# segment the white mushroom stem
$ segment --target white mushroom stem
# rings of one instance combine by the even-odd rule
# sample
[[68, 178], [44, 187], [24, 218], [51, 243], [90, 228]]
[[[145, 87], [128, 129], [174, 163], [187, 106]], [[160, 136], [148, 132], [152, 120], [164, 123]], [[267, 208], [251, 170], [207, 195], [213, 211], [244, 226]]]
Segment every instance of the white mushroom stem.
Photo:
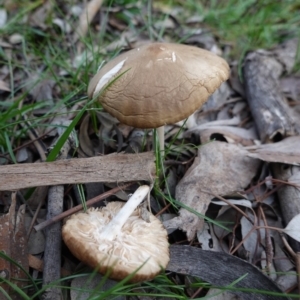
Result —
[[144, 199], [149, 192], [150, 191], [150, 187], [146, 185], [144, 185], [139, 187], [126, 203], [117, 214], [110, 222], [110, 223], [106, 225], [102, 232], [100, 234], [100, 238], [102, 239], [111, 240], [111, 241], [116, 237], [127, 220], [138, 206]]
[[160, 126], [162, 127], [158, 127], [157, 130], [158, 135], [159, 145], [160, 152], [162, 157], [164, 157], [164, 141], [165, 143], [164, 138], [164, 126]]

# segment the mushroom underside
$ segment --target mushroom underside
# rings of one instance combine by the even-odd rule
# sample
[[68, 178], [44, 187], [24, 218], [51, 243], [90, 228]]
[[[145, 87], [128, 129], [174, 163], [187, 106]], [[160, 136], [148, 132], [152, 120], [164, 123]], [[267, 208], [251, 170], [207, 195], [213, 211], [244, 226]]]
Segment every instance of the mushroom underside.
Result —
[[140, 218], [138, 209], [132, 214], [123, 226], [121, 231], [112, 241], [100, 238], [100, 234], [103, 229], [112, 219], [123, 206], [123, 202], [112, 202], [102, 209], [90, 209], [85, 213], [80, 213], [71, 217], [64, 226], [62, 232], [64, 241], [70, 250], [78, 259], [94, 268], [98, 268], [98, 271], [103, 274], [109, 271], [109, 277], [115, 279], [119, 280], [124, 278], [131, 273], [136, 272], [131, 281], [133, 282], [149, 280], [156, 276], [167, 264], [169, 260], [169, 253], [167, 237], [167, 233], [162, 224], [155, 216], [151, 215], [149, 224]]

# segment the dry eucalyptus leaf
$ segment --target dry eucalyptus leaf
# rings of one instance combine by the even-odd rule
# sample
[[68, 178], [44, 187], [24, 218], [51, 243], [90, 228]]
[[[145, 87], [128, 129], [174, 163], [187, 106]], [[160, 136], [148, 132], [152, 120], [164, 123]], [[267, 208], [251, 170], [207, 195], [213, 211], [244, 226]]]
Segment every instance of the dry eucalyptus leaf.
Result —
[[153, 24], [156, 30], [162, 30], [171, 29], [175, 29], [176, 25], [176, 24], [173, 19], [169, 17], [170, 18], [166, 18], [162, 20], [157, 21]]
[[112, 133], [115, 129], [116, 131], [116, 126], [119, 122], [119, 121], [108, 113], [104, 112], [97, 112], [96, 114], [98, 119], [101, 124], [98, 135], [105, 145], [109, 146], [114, 149], [116, 148], [116, 143], [112, 138]]
[[120, 34], [118, 38], [113, 40], [113, 41], [102, 49], [103, 50], [107, 52], [113, 52], [120, 49], [128, 47], [128, 42], [131, 43], [136, 42], [136, 33], [134, 32], [129, 31], [125, 31]]
[[89, 127], [90, 115], [88, 114], [86, 114], [83, 119], [80, 125], [79, 134], [78, 139], [79, 137], [79, 141], [80, 149], [83, 151], [82, 156], [85, 157], [91, 157], [96, 155], [96, 152], [92, 142], [89, 136]]
[[[252, 207], [252, 202], [248, 200], [242, 200], [244, 199], [239, 200], [231, 199], [226, 199], [226, 201], [232, 204], [237, 205], [238, 205], [250, 208]], [[225, 202], [220, 200], [216, 201], [212, 200], [214, 201], [211, 201], [211, 203], [222, 206], [228, 206], [229, 204]]]
[[29, 22], [32, 27], [38, 27], [44, 30], [48, 29], [47, 28], [47, 24], [46, 26], [47, 20], [47, 19], [51, 19], [51, 13], [53, 10], [54, 3], [51, 1], [44, 1], [29, 17]]
[[[32, 230], [29, 237], [28, 242], [28, 253], [34, 255], [39, 254], [43, 252], [45, 248], [45, 237], [42, 231], [38, 231]], [[28, 231], [29, 228], [32, 221], [32, 217], [28, 215], [26, 215], [25, 218], [25, 222], [26, 230]]]
[[30, 93], [35, 101], [39, 102], [43, 101], [47, 101], [50, 103], [48, 104], [53, 104], [53, 100], [52, 91], [56, 81], [48, 79], [44, 79], [35, 85], [30, 91]]
[[18, 150], [17, 149], [16, 158], [17, 162], [19, 163], [24, 162], [28, 162], [29, 155], [29, 151], [31, 151], [27, 148], [22, 148]]
[[7, 83], [2, 80], [0, 80], [0, 90], [3, 91], [10, 92], [10, 89]]
[[297, 281], [298, 273], [297, 275], [296, 271], [289, 271], [286, 275], [278, 276], [277, 280], [276, 281], [277, 285], [283, 290], [290, 290], [296, 286], [297, 285]]
[[229, 292], [220, 290], [215, 288], [211, 288], [206, 295], [207, 298], [211, 300], [241, 300], [244, 298], [242, 297], [237, 296], [239, 295], [234, 295]]
[[295, 216], [282, 231], [297, 241], [300, 242], [300, 214], [299, 214]]
[[294, 269], [294, 266], [290, 259], [288, 257], [286, 251], [283, 251], [283, 246], [278, 244], [276, 240], [278, 239], [274, 239], [274, 262], [277, 273], [278, 272], [282, 274], [282, 276], [292, 276], [288, 273]]
[[86, 3], [86, 5], [80, 16], [78, 26], [77, 24], [77, 29], [74, 35], [73, 40], [75, 43], [80, 38], [84, 38], [88, 30], [89, 26], [89, 25], [92, 21], [94, 17], [102, 5], [103, 0], [91, 0], [90, 2]]
[[230, 126], [214, 126], [210, 127], [204, 128], [198, 131], [200, 136], [201, 136], [201, 142], [204, 143], [211, 141], [215, 134], [219, 134], [223, 136], [226, 140], [229, 143], [233, 143], [240, 144], [244, 146], [249, 146], [254, 145], [255, 142], [258, 138], [254, 129], [254, 128], [247, 129], [238, 127]]
[[64, 20], [60, 18], [57, 18], [53, 19], [52, 23], [58, 26], [62, 32], [67, 33], [71, 33], [72, 29], [71, 25], [65, 20]]
[[[194, 126], [188, 130], [185, 134], [185, 135], [189, 135], [191, 133], [196, 133], [200, 131], [201, 130], [206, 129], [213, 128], [217, 126], [238, 126], [241, 121], [242, 120], [238, 117], [240, 116], [236, 116], [230, 119], [221, 120], [217, 120]], [[177, 123], [180, 124], [180, 122]]]
[[[18, 211], [16, 211], [16, 193], [12, 193], [12, 203], [9, 210], [7, 214], [0, 217], [0, 249], [8, 256], [28, 271], [29, 267], [28, 267], [26, 230], [24, 225], [25, 205], [21, 205]], [[6, 260], [1, 258], [0, 263], [1, 276], [8, 280], [12, 281], [15, 284], [20, 288], [21, 288], [27, 285], [27, 275], [19, 268], [14, 264]], [[10, 287], [3, 284], [0, 286], [3, 288], [10, 294]], [[12, 295], [12, 299], [19, 299], [17, 295]]]
[[209, 231], [209, 225], [206, 223], [205, 223], [203, 228], [202, 231], [198, 231], [197, 234], [197, 238], [201, 246], [201, 249], [206, 250], [211, 250], [211, 235]]
[[[214, 194], [225, 196], [233, 192], [242, 190], [249, 185], [252, 179], [256, 174], [260, 165], [259, 160], [247, 157], [247, 153], [244, 149], [233, 144], [215, 141], [199, 147], [198, 155], [193, 164], [179, 183], [176, 188], [176, 199], [184, 205], [201, 214], [204, 215]], [[180, 216], [170, 221], [164, 223], [166, 227], [179, 228], [186, 232], [189, 240], [192, 239], [197, 231], [202, 229], [204, 219], [197, 216], [183, 207], [180, 211]]]
[[266, 144], [255, 146], [247, 147], [249, 157], [256, 158], [264, 161], [271, 162], [277, 162], [295, 165], [300, 165], [300, 136], [291, 136], [286, 138], [279, 142], [270, 144]]
[[280, 87], [282, 92], [288, 97], [296, 101], [299, 101], [300, 97], [300, 77], [298, 76], [289, 76], [291, 77], [287, 77], [280, 79]]
[[39, 128], [40, 135], [47, 132], [47, 136], [52, 137], [56, 136], [58, 134], [61, 126], [64, 126], [64, 122], [65, 123], [69, 122], [68, 108], [65, 105], [61, 104], [60, 106], [53, 111], [53, 117], [52, 117], [48, 120], [49, 126], [50, 127], [54, 129], [50, 131], [49, 130], [48, 126], [43, 127], [43, 126]]
[[[231, 207], [225, 206], [220, 209], [219, 214], [215, 221], [220, 224], [226, 224], [226, 229], [227, 227], [230, 231], [227, 230], [215, 224], [213, 224], [213, 231], [216, 236], [220, 241], [224, 241], [224, 238], [228, 235], [234, 230], [235, 224], [232, 220], [235, 220], [240, 218], [240, 213]], [[225, 252], [229, 252], [228, 244], [222, 244], [223, 247], [225, 245], [225, 248], [222, 250]]]
[[282, 290], [287, 290], [289, 289], [297, 283], [297, 276], [295, 271], [294, 270], [294, 266], [293, 264], [287, 256], [287, 255], [280, 245], [275, 240], [274, 244], [274, 248], [275, 252], [274, 259], [273, 261], [276, 269], [277, 274], [279, 274], [277, 277], [276, 282]]
[[[251, 262], [256, 259], [260, 259], [263, 249], [260, 244], [260, 240], [264, 240], [265, 236], [265, 230], [260, 228], [259, 232], [259, 234], [257, 230], [253, 229], [253, 223], [252, 223], [244, 216], [243, 216], [240, 221], [241, 226], [241, 230], [243, 241], [244, 239], [243, 244], [248, 253], [249, 261]], [[253, 221], [254, 221], [254, 217], [253, 213], [249, 210], [247, 209], [245, 212], [249, 218]], [[262, 223], [258, 225], [263, 225], [263, 223]]]

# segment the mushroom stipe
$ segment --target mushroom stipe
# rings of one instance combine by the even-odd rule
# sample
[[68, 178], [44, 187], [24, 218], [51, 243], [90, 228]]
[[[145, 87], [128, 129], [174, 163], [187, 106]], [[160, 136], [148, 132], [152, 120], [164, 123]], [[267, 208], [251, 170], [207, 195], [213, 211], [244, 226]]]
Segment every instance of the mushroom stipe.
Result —
[[70, 250], [79, 260], [96, 269], [103, 274], [107, 273], [110, 278], [120, 280], [135, 272], [130, 281], [135, 282], [150, 280], [154, 278], [160, 271], [166, 267], [169, 261], [169, 246], [167, 233], [162, 224], [156, 217], [151, 214], [149, 223], [141, 219], [137, 207], [145, 197], [149, 191], [149, 186], [141, 186], [131, 197], [125, 205], [121, 202], [110, 202], [107, 206], [100, 209], [91, 208], [86, 213], [82, 212], [74, 215], [68, 219], [63, 227], [62, 234], [64, 241]]

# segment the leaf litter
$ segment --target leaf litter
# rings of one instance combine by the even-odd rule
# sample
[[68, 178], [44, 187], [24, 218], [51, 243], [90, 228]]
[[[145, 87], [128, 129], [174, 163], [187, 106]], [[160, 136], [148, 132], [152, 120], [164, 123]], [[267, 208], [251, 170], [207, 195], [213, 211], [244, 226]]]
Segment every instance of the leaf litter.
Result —
[[[296, 282], [293, 251], [288, 251], [281, 235], [276, 231], [267, 227], [277, 227], [290, 236], [299, 241], [299, 213], [288, 222], [284, 222], [275, 194], [280, 184], [272, 174], [272, 163], [299, 165], [300, 161], [299, 147], [300, 143], [299, 136], [285, 136], [278, 141], [266, 144], [260, 138], [246, 98], [246, 91], [234, 71], [228, 83], [224, 83], [202, 108], [189, 117], [182, 132], [178, 123], [168, 127], [166, 136], [170, 151], [165, 160], [165, 176], [167, 185], [160, 188], [176, 200], [179, 210], [169, 207], [163, 197], [157, 197], [158, 207], [165, 225], [169, 229], [171, 241], [195, 246], [209, 251], [221, 251], [238, 256], [258, 267], [280, 285], [282, 290], [291, 290]], [[185, 43], [200, 46], [221, 55], [226, 53], [228, 46], [219, 43], [209, 29], [201, 28], [202, 19], [197, 16], [182, 19], [185, 13], [180, 7], [171, 8], [155, 2], [153, 9], [154, 23], [149, 36], [140, 30], [145, 24], [146, 11], [140, 2], [122, 7], [117, 5], [108, 7], [100, 1], [94, 0], [84, 5], [72, 6], [67, 2], [62, 9], [69, 11], [64, 15], [55, 10], [52, 1], [46, 1], [28, 12], [27, 20], [32, 27], [58, 38], [66, 38], [62, 45], [63, 50], [70, 51], [70, 40], [77, 43], [64, 63], [50, 67], [33, 53], [29, 55], [18, 55], [27, 37], [21, 32], [9, 33], [0, 40], [6, 61], [13, 60], [12, 70], [13, 76], [11, 81], [6, 64], [0, 64], [0, 98], [7, 107], [11, 101], [18, 101], [10, 95], [28, 94], [18, 104], [18, 108], [23, 110], [24, 120], [20, 118], [12, 133], [19, 131], [18, 143], [12, 143], [20, 164], [38, 162], [47, 152], [63, 123], [72, 120], [85, 101], [85, 88], [81, 88], [68, 97], [70, 89], [76, 90], [77, 86], [67, 80], [80, 68], [86, 68], [92, 61], [96, 52], [100, 54], [99, 63], [121, 49], [129, 49], [150, 41], [153, 35], [155, 40], [172, 41], [185, 38]], [[72, 149], [76, 157], [90, 157], [118, 152], [135, 153], [153, 148], [151, 132], [131, 128], [120, 123], [102, 111], [95, 114], [86, 114], [76, 127], [79, 139], [79, 149]], [[26, 211], [25, 223], [20, 223], [22, 234], [17, 244], [11, 245], [14, 232], [7, 232], [2, 249], [7, 249], [6, 253], [19, 248], [41, 260], [44, 250], [44, 238], [40, 231], [31, 231], [27, 246], [25, 228], [30, 232], [28, 221], [38, 223], [43, 221], [39, 209], [43, 206], [44, 192], [34, 201], [29, 201], [28, 208], [38, 215], [36, 219]], [[289, 99], [288, 103], [298, 117], [299, 92], [296, 84], [300, 79], [296, 76], [287, 76], [280, 79], [281, 92]], [[14, 221], [15, 194], [7, 203], [0, 202], [3, 208], [11, 205], [8, 213], [2, 212], [2, 226]], [[66, 185], [64, 200], [70, 209], [81, 200], [70, 186]], [[0, 27], [4, 28], [16, 12], [8, 3], [6, 9], [0, 9]], [[86, 195], [95, 195], [112, 187], [112, 183], [102, 183], [99, 191], [97, 184], [88, 186], [92, 181], [84, 186]], [[75, 272], [78, 262], [63, 250], [64, 264], [69, 266], [71, 273]], [[83, 45], [90, 31], [96, 32], [93, 51]], [[20, 256], [11, 256], [29, 272], [27, 255]], [[286, 179], [286, 184], [299, 185], [298, 173]], [[102, 28], [106, 28], [112, 36], [100, 44]], [[86, 282], [73, 279], [70, 286], [84, 288]], [[36, 278], [41, 278], [44, 274], [40, 268], [34, 271]], [[76, 80], [80, 81], [87, 76], [78, 72]], [[14, 274], [17, 279], [25, 278], [23, 272]], [[12, 266], [2, 259], [9, 273]], [[28, 70], [17, 67], [24, 62]], [[33, 87], [28, 77], [36, 79]], [[23, 220], [21, 214], [21, 206], [17, 218]], [[140, 11], [141, 15], [132, 13], [135, 9]], [[126, 17], [131, 26], [124, 25]], [[121, 198], [125, 199], [129, 193], [123, 193]], [[37, 39], [42, 42], [42, 36], [36, 35]], [[232, 61], [233, 72], [237, 64]], [[1, 164], [7, 164], [8, 160], [1, 160]], [[182, 282], [175, 275], [172, 279]], [[47, 107], [34, 106], [39, 103]], [[76, 292], [70, 299], [78, 297]], [[32, 130], [32, 136], [25, 133]], [[60, 77], [52, 77], [53, 72]], [[42, 147], [38, 151], [37, 142]], [[35, 194], [43, 187], [35, 189]], [[94, 73], [90, 70], [88, 78]], [[121, 19], [119, 14], [124, 11]]]

